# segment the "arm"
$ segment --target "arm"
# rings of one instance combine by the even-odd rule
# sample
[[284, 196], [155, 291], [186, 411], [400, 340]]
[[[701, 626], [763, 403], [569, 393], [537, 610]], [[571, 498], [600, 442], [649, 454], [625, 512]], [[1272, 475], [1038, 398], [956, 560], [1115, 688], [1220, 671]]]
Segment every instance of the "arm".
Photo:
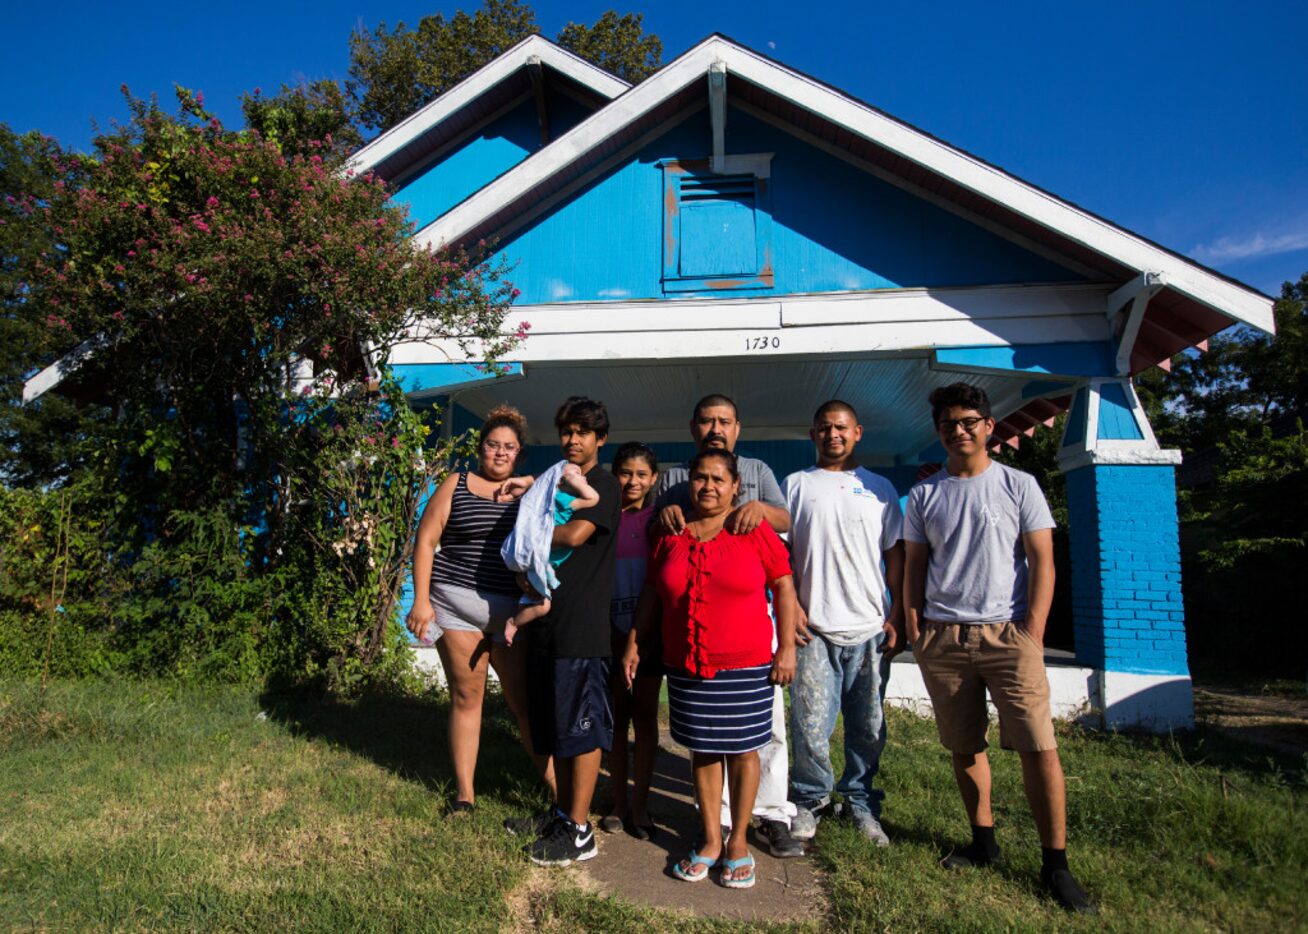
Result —
[[1022, 542], [1028, 564], [1028, 607], [1026, 620], [1021, 626], [1038, 644], [1043, 645], [1044, 635], [1053, 598], [1055, 579], [1055, 569], [1051, 528], [1022, 533]]
[[790, 531], [791, 521], [785, 498], [771, 469], [763, 464], [759, 477], [758, 499], [740, 506], [728, 516], [725, 527], [732, 534], [747, 534], [765, 521], [778, 535]]
[[649, 635], [659, 623], [661, 616], [661, 602], [655, 586], [647, 576], [638, 600], [634, 622], [627, 638], [627, 646], [622, 659], [622, 670], [625, 675], [628, 688], [633, 684], [640, 659], [641, 645], [649, 645]]
[[759, 500], [755, 500], [738, 507], [729, 514], [724, 526], [732, 534], [747, 534], [765, 522], [777, 533], [787, 533], [790, 528], [790, 515], [784, 506], [770, 505]]
[[451, 473], [428, 501], [420, 521], [416, 537], [413, 558], [413, 603], [406, 620], [407, 627], [418, 640], [423, 640], [429, 627], [435, 622], [436, 615], [430, 604], [430, 582], [435, 551], [449, 517], [455, 488], [458, 481], [458, 473]]
[[882, 552], [887, 584], [892, 600], [891, 613], [883, 625], [886, 636], [882, 651], [892, 657], [905, 649], [904, 614], [903, 604], [905, 555], [904, 543], [900, 541], [890, 548]]
[[534, 483], [534, 476], [525, 476], [523, 477], [513, 477], [506, 481], [495, 493], [495, 500], [506, 499], [510, 500], [519, 498], [531, 488]]
[[564, 547], [569, 548], [575, 548], [585, 543], [596, 532], [596, 524], [587, 520], [574, 518], [564, 525], [556, 526], [553, 531], [551, 542], [552, 548]]
[[777, 634], [778, 646], [772, 665], [771, 681], [775, 684], [784, 686], [791, 683], [794, 677], [796, 661], [795, 637], [799, 607], [792, 575], [786, 575], [770, 583], [773, 595], [773, 604], [777, 625]]
[[926, 543], [906, 541], [904, 543], [905, 552], [903, 574], [902, 606], [907, 640], [910, 645], [916, 642], [920, 634], [921, 621], [924, 617], [927, 568], [930, 547]]

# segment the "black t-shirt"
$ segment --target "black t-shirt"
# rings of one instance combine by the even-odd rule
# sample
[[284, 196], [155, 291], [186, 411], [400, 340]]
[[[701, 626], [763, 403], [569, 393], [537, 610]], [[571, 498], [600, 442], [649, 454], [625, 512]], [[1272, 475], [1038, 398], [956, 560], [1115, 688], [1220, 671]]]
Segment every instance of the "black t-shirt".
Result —
[[615, 558], [621, 494], [619, 483], [606, 467], [598, 464], [586, 474], [586, 479], [599, 495], [597, 506], [574, 512], [572, 519], [590, 521], [596, 528], [588, 540], [575, 548], [556, 570], [560, 585], [553, 592], [550, 613], [525, 628], [530, 637], [531, 654], [578, 658], [611, 657], [610, 625], [609, 616], [615, 573]]

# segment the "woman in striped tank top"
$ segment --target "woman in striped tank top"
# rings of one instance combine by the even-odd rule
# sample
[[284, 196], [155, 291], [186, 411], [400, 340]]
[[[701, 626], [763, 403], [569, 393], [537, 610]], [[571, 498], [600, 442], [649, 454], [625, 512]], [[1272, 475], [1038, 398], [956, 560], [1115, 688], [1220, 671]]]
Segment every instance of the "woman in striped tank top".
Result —
[[[525, 646], [511, 647], [503, 642], [504, 625], [516, 611], [521, 590], [500, 557], [500, 547], [514, 526], [519, 504], [501, 491], [525, 450], [526, 424], [520, 412], [506, 405], [491, 410], [479, 433], [478, 462], [475, 471], [451, 473], [431, 497], [420, 521], [414, 553], [414, 602], [406, 623], [418, 641], [435, 641], [450, 689], [449, 747], [456, 781], [456, 797], [448, 811], [456, 814], [471, 811], [475, 800], [474, 781], [488, 663], [494, 667], [528, 753], [532, 753], [526, 718]], [[548, 759], [534, 757], [552, 791], [553, 778]]]

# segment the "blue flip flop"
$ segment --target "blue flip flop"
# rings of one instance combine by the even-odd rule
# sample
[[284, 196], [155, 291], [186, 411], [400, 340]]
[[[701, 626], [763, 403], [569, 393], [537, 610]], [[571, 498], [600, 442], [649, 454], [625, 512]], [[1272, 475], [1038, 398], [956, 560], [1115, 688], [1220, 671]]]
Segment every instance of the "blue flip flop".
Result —
[[[720, 884], [726, 888], [745, 889], [753, 887], [756, 882], [755, 864], [753, 854], [747, 854], [746, 856], [735, 860], [722, 859], [719, 864], [722, 868], [731, 872], [732, 877], [729, 879], [724, 876], [720, 876]], [[748, 875], [741, 878], [736, 877], [735, 870], [748, 866], [749, 870]]]
[[[708, 877], [710, 868], [718, 863], [718, 859], [705, 857], [692, 850], [689, 855], [690, 865], [690, 870], [682, 870], [681, 860], [672, 866], [672, 874], [679, 880], [693, 883], [702, 881]], [[700, 866], [704, 867], [702, 871], [696, 872]]]

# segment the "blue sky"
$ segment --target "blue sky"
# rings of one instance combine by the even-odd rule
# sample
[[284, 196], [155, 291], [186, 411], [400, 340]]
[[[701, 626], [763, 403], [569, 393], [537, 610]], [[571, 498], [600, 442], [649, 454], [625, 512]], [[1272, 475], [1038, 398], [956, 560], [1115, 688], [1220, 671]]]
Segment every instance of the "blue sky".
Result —
[[[1138, 2], [820, 3], [663, 0], [646, 8], [646, 28], [662, 36], [667, 61], [715, 30], [804, 71], [1089, 210], [1276, 296], [1282, 282], [1308, 272], [1308, 81], [1303, 76], [1303, 36], [1308, 34], [1308, 5], [1298, 2]], [[174, 82], [203, 91], [211, 109], [238, 125], [240, 92], [321, 77], [346, 78], [349, 33], [358, 25], [416, 21], [439, 8], [448, 15], [458, 6], [408, 0], [318, 0], [313, 5], [240, 2], [195, 5], [144, 0], [129, 4], [70, 2], [13, 4], [4, 14], [10, 38], [0, 62], [0, 119], [16, 130], [40, 129], [72, 147], [89, 146], [92, 118], [104, 125], [127, 114], [117, 89], [125, 83], [139, 96], [155, 92], [168, 104]], [[549, 1], [535, 5], [543, 32], [552, 37], [567, 20], [591, 22], [613, 3]]]

